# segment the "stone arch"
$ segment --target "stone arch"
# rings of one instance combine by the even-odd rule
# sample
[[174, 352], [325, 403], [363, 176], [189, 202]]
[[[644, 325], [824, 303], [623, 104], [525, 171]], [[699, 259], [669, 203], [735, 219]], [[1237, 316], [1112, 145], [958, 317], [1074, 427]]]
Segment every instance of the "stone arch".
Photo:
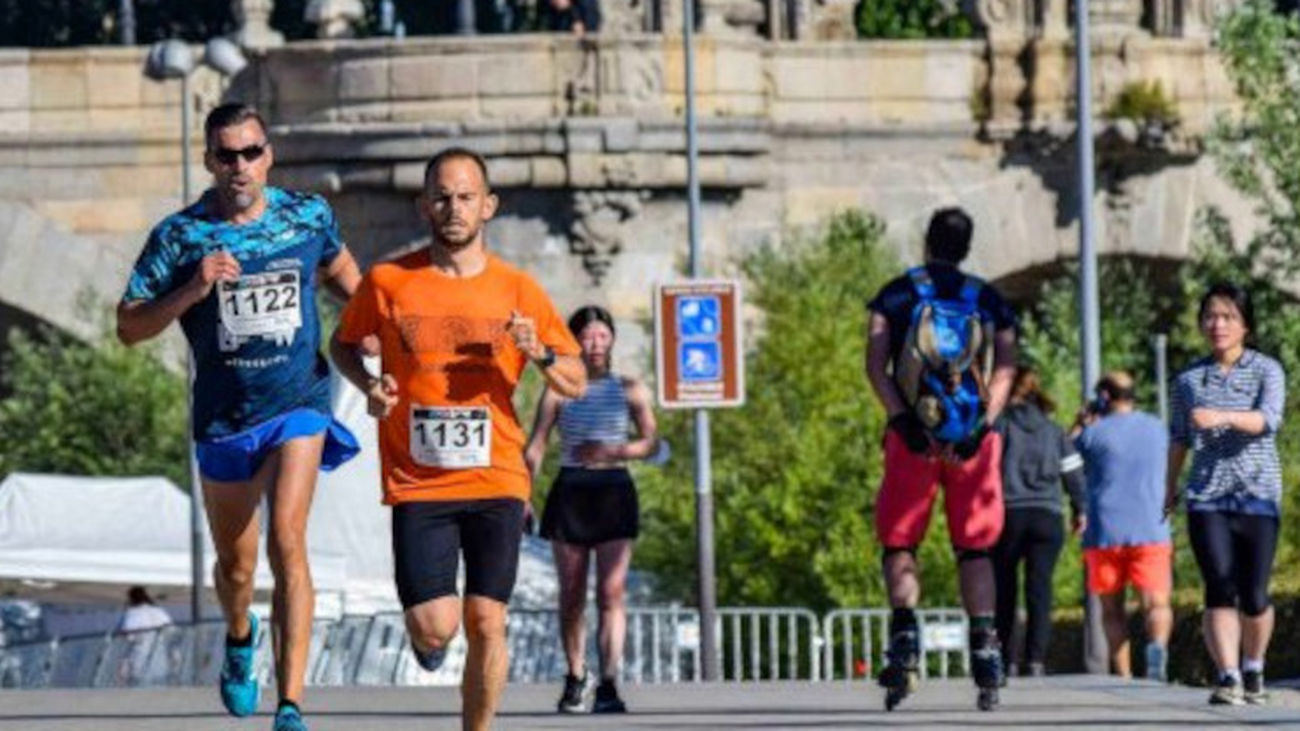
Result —
[[114, 246], [71, 233], [23, 203], [11, 200], [0, 200], [0, 261], [5, 262], [0, 274], [0, 302], [13, 316], [2, 319], [5, 325], [45, 322], [75, 336], [88, 339], [99, 336], [101, 324], [94, 317], [87, 317], [81, 298], [90, 297], [95, 301], [106, 303], [114, 301], [122, 289], [133, 255]]

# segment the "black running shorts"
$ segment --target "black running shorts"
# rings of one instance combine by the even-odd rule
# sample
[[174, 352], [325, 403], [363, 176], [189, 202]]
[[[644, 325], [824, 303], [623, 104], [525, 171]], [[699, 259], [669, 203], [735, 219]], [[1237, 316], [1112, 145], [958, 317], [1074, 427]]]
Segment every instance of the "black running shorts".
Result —
[[406, 608], [440, 597], [456, 594], [456, 582], [460, 554], [465, 555], [465, 594], [487, 597], [507, 604], [515, 585], [524, 517], [524, 502], [511, 498], [485, 500], [401, 503], [392, 508], [392, 534], [396, 585], [401, 604]]
[[613, 540], [635, 539], [639, 532], [639, 505], [635, 484], [627, 469], [604, 469], [598, 470], [564, 467], [560, 471], [548, 495], [543, 513], [540, 532], [541, 536], [549, 540], [590, 547]]

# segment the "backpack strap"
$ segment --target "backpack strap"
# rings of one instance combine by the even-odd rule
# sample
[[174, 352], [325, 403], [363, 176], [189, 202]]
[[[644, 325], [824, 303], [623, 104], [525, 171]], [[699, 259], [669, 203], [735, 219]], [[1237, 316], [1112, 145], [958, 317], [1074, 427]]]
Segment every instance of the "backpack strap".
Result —
[[963, 283], [959, 296], [962, 302], [973, 307], [977, 306], [979, 297], [983, 289], [984, 285], [983, 281], [975, 277], [967, 275]]
[[924, 301], [934, 300], [936, 297], [936, 289], [933, 281], [926, 267], [922, 266], [912, 268], [908, 272], [908, 276], [919, 298]]

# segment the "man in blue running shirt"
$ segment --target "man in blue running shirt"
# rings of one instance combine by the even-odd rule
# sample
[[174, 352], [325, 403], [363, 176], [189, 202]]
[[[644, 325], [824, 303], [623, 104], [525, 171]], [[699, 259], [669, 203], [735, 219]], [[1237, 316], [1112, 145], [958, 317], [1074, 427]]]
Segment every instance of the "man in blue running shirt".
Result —
[[300, 710], [315, 600], [307, 557], [306, 524], [319, 469], [331, 470], [358, 453], [357, 440], [331, 416], [328, 366], [321, 353], [316, 298], [318, 280], [346, 300], [361, 280], [356, 262], [340, 240], [334, 215], [324, 199], [266, 185], [274, 154], [262, 119], [252, 107], [231, 103], [212, 110], [205, 122], [205, 164], [215, 183], [198, 201], [155, 226], [134, 268], [118, 310], [118, 337], [129, 345], [154, 337], [178, 319], [192, 351], [195, 372], [192, 424], [208, 519], [217, 557], [213, 579], [228, 627], [220, 697], [231, 715], [246, 716], [257, 710], [259, 690], [252, 663], [258, 640], [258, 619], [249, 612], [259, 540], [258, 506], [264, 494], [269, 507], [267, 553], [275, 580], [272, 611], [279, 705], [273, 728], [277, 731], [305, 730]]

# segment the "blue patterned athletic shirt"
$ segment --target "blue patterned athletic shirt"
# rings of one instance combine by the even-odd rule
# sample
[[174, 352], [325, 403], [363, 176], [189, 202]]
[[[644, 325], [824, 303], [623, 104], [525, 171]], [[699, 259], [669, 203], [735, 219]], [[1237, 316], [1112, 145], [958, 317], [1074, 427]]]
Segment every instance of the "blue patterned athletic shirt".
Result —
[[333, 212], [322, 197], [266, 187], [267, 208], [258, 220], [238, 226], [218, 218], [210, 205], [211, 189], [196, 203], [166, 218], [153, 229], [128, 281], [123, 301], [156, 300], [189, 283], [202, 257], [225, 249], [241, 263], [239, 283], [218, 283], [208, 297], [184, 313], [179, 319], [194, 356], [196, 379], [193, 397], [193, 431], [196, 439], [207, 440], [240, 432], [296, 408], [311, 408], [330, 415], [329, 368], [320, 350], [320, 330], [315, 297], [318, 269], [330, 263], [343, 249]]
[[[1282, 490], [1282, 478], [1275, 436], [1282, 422], [1285, 399], [1285, 377], [1281, 365], [1276, 360], [1248, 348], [1233, 366], [1224, 372], [1212, 358], [1201, 359], [1179, 374], [1173, 385], [1170, 432], [1172, 441], [1188, 447], [1194, 453], [1186, 490], [1189, 510], [1221, 509], [1236, 512], [1260, 512], [1262, 506], [1275, 514]], [[1229, 428], [1195, 429], [1191, 422], [1191, 411], [1199, 407], [1233, 412], [1260, 411], [1265, 416], [1266, 428], [1262, 434], [1252, 435]]]

